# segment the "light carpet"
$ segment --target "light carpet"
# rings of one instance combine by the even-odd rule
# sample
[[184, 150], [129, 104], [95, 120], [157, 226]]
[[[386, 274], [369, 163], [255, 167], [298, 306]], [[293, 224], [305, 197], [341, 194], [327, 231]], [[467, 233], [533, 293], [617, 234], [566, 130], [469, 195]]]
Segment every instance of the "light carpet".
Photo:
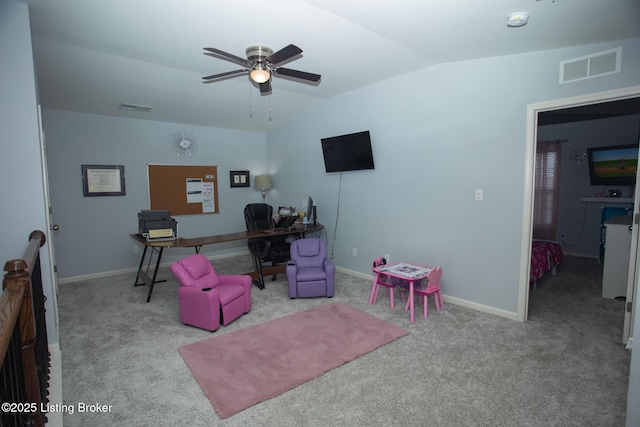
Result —
[[408, 334], [405, 330], [371, 315], [339, 302], [333, 302], [314, 309], [289, 315], [261, 324], [180, 347], [179, 351], [220, 418], [227, 418], [257, 403], [267, 400]]

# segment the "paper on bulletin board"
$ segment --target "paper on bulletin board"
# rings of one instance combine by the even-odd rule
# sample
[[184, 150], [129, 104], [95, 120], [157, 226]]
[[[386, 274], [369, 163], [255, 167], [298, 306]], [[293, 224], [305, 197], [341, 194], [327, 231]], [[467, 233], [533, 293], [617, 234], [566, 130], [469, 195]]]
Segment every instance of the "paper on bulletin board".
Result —
[[203, 187], [202, 189], [203, 180], [200, 178], [186, 178], [186, 187], [187, 203], [202, 203], [203, 199]]
[[215, 212], [214, 186], [214, 182], [202, 182], [202, 201], [203, 213], [208, 213]]

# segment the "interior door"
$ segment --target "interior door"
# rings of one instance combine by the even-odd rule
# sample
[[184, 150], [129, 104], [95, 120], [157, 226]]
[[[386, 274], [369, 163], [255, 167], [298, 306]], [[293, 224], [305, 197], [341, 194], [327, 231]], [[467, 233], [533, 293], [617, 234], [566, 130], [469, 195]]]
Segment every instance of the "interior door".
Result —
[[48, 231], [46, 234], [46, 242], [49, 253], [50, 264], [49, 266], [53, 292], [51, 296], [52, 300], [53, 316], [55, 320], [56, 334], [58, 333], [59, 327], [57, 305], [58, 284], [57, 277], [57, 267], [55, 259], [54, 242], [54, 237], [59, 227], [53, 220], [53, 213], [50, 201], [50, 197], [48, 180], [47, 153], [45, 135], [42, 123], [41, 106], [37, 106], [41, 156], [43, 177], [44, 195], [48, 214], [46, 218], [46, 224]]
[[640, 211], [638, 197], [638, 187], [640, 180], [638, 171], [636, 177], [636, 184], [634, 194], [634, 207], [632, 227], [628, 279], [627, 280], [627, 286], [626, 301], [624, 317], [623, 336], [623, 343], [628, 344], [627, 347], [631, 347], [629, 340], [633, 338], [633, 324], [636, 310], [631, 309], [637, 296], [637, 291], [638, 271], [640, 271], [640, 260], [637, 255], [638, 247], [639, 233]]

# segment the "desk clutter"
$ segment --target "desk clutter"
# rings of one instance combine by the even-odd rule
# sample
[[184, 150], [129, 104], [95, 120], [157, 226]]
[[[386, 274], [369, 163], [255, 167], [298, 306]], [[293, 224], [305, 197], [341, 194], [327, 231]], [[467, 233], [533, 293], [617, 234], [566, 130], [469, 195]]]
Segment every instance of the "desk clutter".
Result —
[[177, 238], [177, 221], [171, 217], [171, 212], [168, 210], [141, 210], [138, 214], [138, 225], [139, 223], [138, 233], [149, 241], [154, 241], [173, 240]]

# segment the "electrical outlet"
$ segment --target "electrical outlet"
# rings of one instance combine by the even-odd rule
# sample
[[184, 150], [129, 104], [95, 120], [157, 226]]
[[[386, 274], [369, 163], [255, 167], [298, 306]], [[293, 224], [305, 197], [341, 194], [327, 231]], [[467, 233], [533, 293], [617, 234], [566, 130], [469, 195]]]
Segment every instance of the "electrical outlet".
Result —
[[475, 192], [475, 201], [483, 201], [484, 196], [483, 191], [483, 189], [476, 189]]
[[135, 254], [139, 254], [140, 250], [139, 246], [135, 245], [133, 246], [132, 247], [132, 252], [135, 256]]
[[352, 248], [352, 255], [353, 257], [357, 257], [357, 248]]
[[386, 263], [390, 263], [391, 262], [390, 258], [390, 254], [384, 254], [384, 259], [388, 262]]

